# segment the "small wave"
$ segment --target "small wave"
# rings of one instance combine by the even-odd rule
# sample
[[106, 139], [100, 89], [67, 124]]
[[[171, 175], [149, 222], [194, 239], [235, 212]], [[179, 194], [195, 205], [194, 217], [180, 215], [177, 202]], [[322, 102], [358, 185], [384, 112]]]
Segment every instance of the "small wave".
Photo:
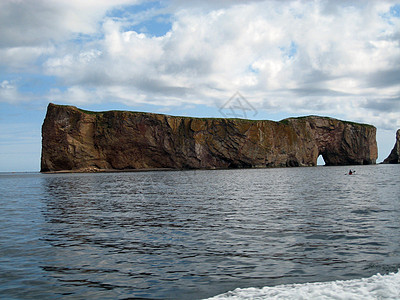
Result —
[[353, 280], [296, 284], [281, 285], [273, 287], [253, 288], [238, 288], [232, 291], [210, 298], [208, 300], [216, 300], [229, 299], [233, 300], [252, 299], [329, 299], [400, 299], [400, 269], [395, 273], [391, 273], [384, 275], [378, 274], [368, 278], [357, 279]]

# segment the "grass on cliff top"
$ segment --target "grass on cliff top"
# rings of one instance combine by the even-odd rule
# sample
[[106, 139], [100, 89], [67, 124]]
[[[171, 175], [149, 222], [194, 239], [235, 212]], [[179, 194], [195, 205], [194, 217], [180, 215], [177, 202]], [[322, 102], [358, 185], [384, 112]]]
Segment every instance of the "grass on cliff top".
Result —
[[91, 111], [86, 110], [78, 108], [77, 108], [79, 111], [87, 114], [97, 115], [98, 114], [102, 114], [105, 112], [99, 111], [101, 112]]
[[[294, 120], [304, 120], [311, 117], [315, 117], [319, 118], [337, 120], [348, 124], [361, 126], [370, 127], [374, 128], [374, 126], [369, 124], [353, 122], [351, 121], [339, 120], [334, 118], [323, 116], [310, 115], [308, 116], [292, 117], [281, 120], [276, 122], [282, 124], [289, 125], [289, 120], [293, 119]], [[177, 116], [167, 115], [165, 116], [177, 117], [187, 119], [211, 120], [232, 120], [240, 122], [249, 122], [268, 121], [272, 120], [256, 120], [250, 119], [234, 118], [212, 117], [197, 117]], [[129, 111], [120, 110], [100, 111], [92, 111], [86, 110], [72, 106], [68, 107], [73, 107], [77, 109], [77, 110], [86, 114], [99, 115], [109, 112], [122, 112], [134, 114], [141, 114], [160, 115], [164, 115], [166, 114], [152, 113], [147, 112]], [[58, 106], [69, 106], [67, 105], [53, 105]]]
[[342, 122], [353, 125], [357, 125], [366, 127], [375, 128], [375, 126], [368, 124], [364, 123], [360, 123], [349, 121], [342, 120]]
[[[75, 107], [78, 111], [85, 113], [85, 114], [98, 115], [110, 112], [122, 112], [136, 114], [140, 114], [159, 115], [163, 115], [173, 117], [188, 119], [210, 120], [227, 120], [225, 119], [232, 120], [246, 122], [250, 122], [265, 121], [263, 120], [255, 120], [249, 119], [233, 118], [213, 117], [196, 117], [180, 116], [176, 116], [164, 114], [147, 112], [131, 111], [119, 110], [99, 111], [91, 111]], [[63, 105], [57, 105], [60, 106], [65, 106]], [[69, 106], [72, 107], [74, 106]]]
[[322, 119], [337, 120], [339, 121], [347, 124], [361, 126], [374, 128], [374, 126], [369, 124], [353, 122], [351, 121], [341, 120], [330, 117], [324, 116], [310, 115], [308, 116], [292, 117], [284, 119], [278, 122], [288, 125], [289, 124], [289, 120], [293, 119], [294, 120], [304, 120], [311, 117], [314, 117]]

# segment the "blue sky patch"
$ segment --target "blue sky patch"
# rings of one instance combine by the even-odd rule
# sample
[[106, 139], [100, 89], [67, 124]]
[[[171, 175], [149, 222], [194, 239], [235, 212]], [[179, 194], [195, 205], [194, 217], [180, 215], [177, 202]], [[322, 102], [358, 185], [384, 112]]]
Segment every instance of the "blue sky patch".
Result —
[[397, 4], [395, 5], [390, 8], [390, 15], [393, 17], [400, 18], [400, 4]]
[[145, 21], [133, 26], [125, 27], [122, 29], [127, 30], [131, 30], [135, 31], [139, 33], [143, 33], [150, 36], [156, 36], [154, 37], [164, 36], [167, 32], [171, 30], [170, 16], [168, 15], [160, 15], [154, 18], [155, 19]]
[[122, 6], [109, 12], [106, 17], [118, 19], [127, 24], [121, 28], [125, 31], [133, 31], [151, 36], [157, 36], [155, 37], [163, 36], [172, 29], [171, 19], [171, 15], [163, 12], [165, 6], [159, 1], [152, 1], [150, 2], [145, 2], [139, 5]]
[[280, 47], [281, 52], [282, 50], [282, 55], [289, 58], [290, 59], [294, 57], [296, 55], [297, 51], [298, 48], [296, 43], [293, 41], [291, 41], [291, 43], [289, 47]]
[[391, 6], [388, 12], [385, 13], [380, 15], [382, 18], [386, 20], [388, 24], [393, 25], [393, 22], [390, 20], [393, 18], [400, 18], [400, 4], [396, 4], [392, 6]]
[[55, 76], [48, 76], [40, 74], [18, 74], [18, 83], [19, 91], [23, 93], [33, 93], [37, 95], [40, 94], [44, 94], [48, 93], [50, 89], [58, 87], [57, 84], [57, 80]]

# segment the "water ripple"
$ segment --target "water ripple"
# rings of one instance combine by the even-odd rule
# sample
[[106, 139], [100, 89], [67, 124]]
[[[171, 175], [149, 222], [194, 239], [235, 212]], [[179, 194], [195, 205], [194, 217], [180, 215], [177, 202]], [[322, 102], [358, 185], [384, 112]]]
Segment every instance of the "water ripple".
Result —
[[4, 274], [0, 280], [0, 295], [13, 298], [59, 297], [68, 298], [89, 298], [198, 299], [218, 294], [241, 287], [349, 279], [370, 276], [383, 270], [396, 271], [400, 264], [400, 215], [398, 166], [359, 166], [355, 177], [344, 176], [345, 167], [330, 167], [278, 169], [90, 174], [68, 174], [46, 175], [37, 174], [0, 176], [0, 192], [3, 196], [0, 209], [0, 258]]

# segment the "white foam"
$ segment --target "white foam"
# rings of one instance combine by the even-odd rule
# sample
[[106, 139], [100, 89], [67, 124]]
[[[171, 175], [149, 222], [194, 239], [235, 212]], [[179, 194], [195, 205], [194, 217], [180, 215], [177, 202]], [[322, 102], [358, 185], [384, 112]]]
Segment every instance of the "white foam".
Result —
[[378, 274], [368, 278], [357, 279], [353, 280], [325, 282], [298, 284], [281, 285], [273, 287], [253, 288], [238, 288], [232, 291], [210, 298], [211, 300], [229, 299], [233, 300], [252, 299], [332, 299], [344, 299], [348, 300], [353, 299], [400, 299], [400, 270], [396, 273], [392, 273], [385, 275]]

